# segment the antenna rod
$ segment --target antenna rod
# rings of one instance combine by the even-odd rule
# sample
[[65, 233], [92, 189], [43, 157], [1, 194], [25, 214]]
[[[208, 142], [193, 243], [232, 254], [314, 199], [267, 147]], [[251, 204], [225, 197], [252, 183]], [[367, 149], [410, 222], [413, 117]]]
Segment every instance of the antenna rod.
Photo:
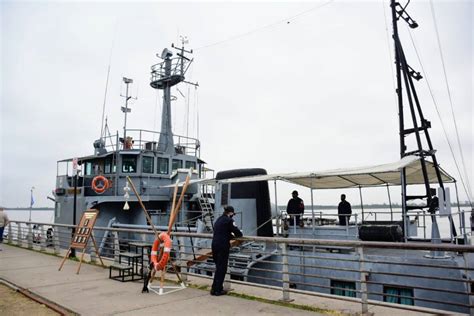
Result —
[[128, 79], [130, 78], [123, 77], [123, 80], [126, 85], [126, 95], [121, 97], [125, 97], [125, 107], [121, 107], [122, 112], [124, 112], [124, 128], [123, 126], [124, 131], [123, 135], [124, 143], [125, 145], [126, 139], [126, 135], [127, 117], [127, 113], [131, 112], [131, 109], [128, 108], [128, 102], [130, 98], [131, 100], [131, 96], [129, 96], [129, 84], [133, 83], [133, 79]]

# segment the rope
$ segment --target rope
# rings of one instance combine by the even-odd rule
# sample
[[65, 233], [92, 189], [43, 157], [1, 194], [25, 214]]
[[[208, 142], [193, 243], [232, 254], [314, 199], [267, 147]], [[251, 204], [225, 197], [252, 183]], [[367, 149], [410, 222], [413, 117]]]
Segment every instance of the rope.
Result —
[[[395, 75], [393, 67], [393, 59], [390, 47], [390, 35], [388, 29], [387, 19], [385, 5], [385, 0], [381, 0], [383, 9], [384, 15], [385, 28], [387, 37], [387, 45], [389, 53], [389, 61], [392, 74], [392, 85], [395, 92], [396, 90]], [[393, 94], [396, 108], [398, 103], [398, 102], [395, 94]]]
[[[409, 34], [416, 54], [422, 71], [427, 84], [428, 89], [432, 98], [434, 106], [442, 127], [444, 135], [448, 144], [452, 156], [458, 173], [460, 177], [463, 187], [469, 199], [469, 195], [464, 182], [463, 177], [456, 159], [452, 145], [449, 139], [445, 125], [441, 115], [432, 89], [428, 79], [428, 74], [425, 70], [422, 63], [421, 58], [416, 47], [415, 41], [409, 29], [408, 30]], [[469, 201], [471, 204], [470, 200]]]
[[294, 20], [299, 17], [310, 12], [321, 8], [329, 4], [335, 0], [330, 0], [327, 2], [319, 5], [305, 11], [299, 13], [295, 15], [261, 27], [236, 35], [230, 37], [226, 39], [222, 40], [206, 45], [197, 48], [194, 50], [200, 50], [206, 48], [212, 47], [218, 45], [231, 41], [244, 37], [262, 30], [273, 27], [279, 24], [288, 23], [293, 20]]
[[449, 100], [450, 102], [451, 113], [453, 118], [456, 134], [457, 142], [459, 147], [461, 158], [462, 165], [466, 178], [466, 182], [469, 192], [467, 192], [468, 198], [472, 207], [471, 198], [471, 194], [472, 190], [469, 182], [467, 170], [465, 166], [464, 156], [461, 144], [460, 139], [457, 123], [454, 111], [453, 103], [448, 79], [445, 65], [443, 53], [441, 45], [440, 39], [435, 12], [434, 6], [432, 0], [430, 0], [430, 4], [432, 16], [435, 27], [436, 36], [440, 54], [446, 86]]

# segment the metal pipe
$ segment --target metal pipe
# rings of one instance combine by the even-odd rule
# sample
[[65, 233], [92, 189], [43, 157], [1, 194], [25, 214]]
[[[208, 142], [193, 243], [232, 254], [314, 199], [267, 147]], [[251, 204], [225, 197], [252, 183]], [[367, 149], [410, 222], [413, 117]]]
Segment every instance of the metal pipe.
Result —
[[390, 211], [390, 216], [392, 223], [393, 221], [393, 212], [391, 198], [389, 187], [388, 183], [386, 186], [387, 190], [388, 197], [389, 201]]
[[[280, 243], [308, 245], [331, 246], [353, 247], [354, 248], [362, 246], [367, 248], [415, 250], [439, 250], [451, 252], [474, 252], [474, 246], [468, 245], [436, 244], [419, 242], [421, 243], [409, 243], [383, 242], [364, 241], [342, 240], [304, 239], [306, 238], [291, 238], [251, 236], [236, 239], [245, 242], [265, 242], [271, 244]], [[119, 228], [101, 227], [94, 227], [94, 230], [103, 231], [109, 230], [115, 232], [124, 232], [150, 235], [154, 235], [153, 231], [145, 230], [136, 230]], [[198, 238], [212, 238], [212, 234], [178, 232], [173, 235], [180, 236]], [[37, 223], [33, 222], [33, 224], [43, 224], [53, 226], [73, 228], [73, 225], [44, 223]], [[22, 223], [26, 224], [28, 222], [16, 221], [11, 221], [18, 224]]]
[[281, 270], [282, 276], [282, 301], [288, 302], [292, 300], [290, 298], [289, 285], [289, 273], [288, 275], [289, 270], [288, 265], [287, 244], [285, 243], [281, 243], [280, 245], [282, 252], [282, 272]]
[[[361, 207], [362, 215], [362, 219], [361, 223], [363, 224], [364, 220], [364, 209], [363, 204], [362, 193], [361, 186], [359, 186], [360, 199]], [[347, 219], [347, 224], [349, 223], [350, 217], [350, 215]]]
[[315, 233], [315, 218], [314, 203], [313, 188], [310, 189], [311, 195], [311, 203], [312, 219], [312, 230], [313, 236]]

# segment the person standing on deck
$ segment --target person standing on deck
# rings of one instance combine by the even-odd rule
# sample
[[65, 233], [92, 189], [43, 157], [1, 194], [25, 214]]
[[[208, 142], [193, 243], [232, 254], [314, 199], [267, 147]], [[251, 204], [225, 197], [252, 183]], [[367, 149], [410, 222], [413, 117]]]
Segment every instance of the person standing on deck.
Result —
[[234, 237], [242, 237], [242, 232], [237, 227], [232, 217], [234, 216], [235, 212], [233, 207], [231, 205], [224, 207], [224, 213], [218, 218], [214, 224], [214, 230], [212, 244], [212, 253], [214, 262], [216, 267], [214, 275], [214, 278], [210, 294], [215, 296], [226, 295], [227, 293], [223, 288], [223, 283], [227, 270], [230, 247], [230, 240]]
[[341, 197], [341, 201], [338, 206], [339, 224], [343, 226], [346, 226], [349, 222], [350, 216], [352, 212], [351, 205], [350, 203], [346, 201], [346, 195], [342, 193]]
[[2, 251], [2, 247], [1, 244], [3, 243], [3, 239], [4, 229], [8, 224], [9, 223], [9, 219], [7, 215], [4, 211], [4, 207], [0, 207], [0, 251]]
[[300, 218], [301, 216], [304, 212], [304, 203], [302, 199], [298, 197], [298, 193], [295, 189], [292, 193], [292, 199], [289, 200], [287, 206], [286, 212], [290, 215], [290, 223], [292, 227], [295, 223], [296, 220], [296, 225], [300, 225]]

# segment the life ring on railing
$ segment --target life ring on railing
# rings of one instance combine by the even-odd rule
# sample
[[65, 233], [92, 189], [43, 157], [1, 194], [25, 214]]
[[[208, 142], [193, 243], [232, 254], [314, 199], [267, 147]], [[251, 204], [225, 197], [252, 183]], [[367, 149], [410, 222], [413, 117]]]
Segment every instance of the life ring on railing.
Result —
[[[151, 257], [150, 259], [156, 271], [164, 270], [166, 266], [169, 259], [170, 253], [172, 246], [172, 241], [170, 236], [166, 232], [162, 232], [154, 242], [152, 248], [151, 253]], [[160, 251], [160, 256], [158, 252], [161, 243], [163, 243], [163, 251]]]
[[109, 187], [109, 180], [105, 177], [101, 175], [94, 177], [91, 184], [92, 189], [98, 194], [101, 194], [105, 192]]

